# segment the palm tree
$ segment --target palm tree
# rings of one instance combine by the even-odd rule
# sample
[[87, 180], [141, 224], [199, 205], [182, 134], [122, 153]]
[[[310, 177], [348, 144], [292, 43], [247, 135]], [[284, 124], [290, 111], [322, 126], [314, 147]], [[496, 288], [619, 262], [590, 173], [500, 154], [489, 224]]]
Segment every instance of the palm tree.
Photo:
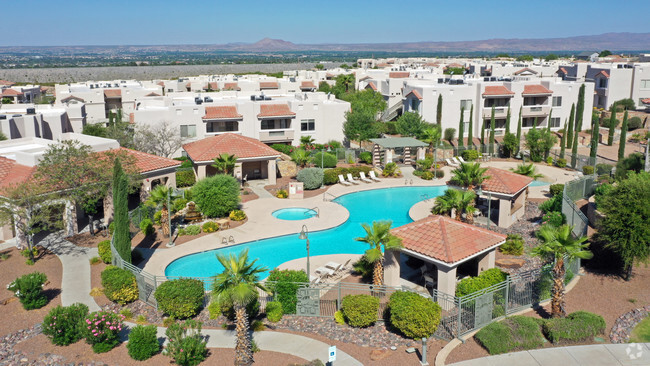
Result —
[[572, 233], [572, 227], [566, 224], [559, 227], [555, 227], [550, 225], [544, 225], [538, 230], [537, 235], [543, 242], [538, 246], [532, 249], [533, 255], [555, 260], [552, 271], [553, 283], [551, 294], [551, 313], [552, 317], [566, 317], [564, 294], [565, 266], [565, 257], [569, 262], [577, 258], [584, 259], [589, 259], [593, 257], [593, 253], [587, 250], [589, 243], [584, 243], [588, 238], [584, 236], [577, 238], [573, 238]]
[[433, 127], [429, 127], [424, 129], [422, 133], [422, 141], [429, 143], [429, 149], [431, 153], [433, 153], [434, 147], [440, 140], [442, 136], [441, 128], [438, 126]]
[[537, 173], [535, 165], [533, 163], [527, 164], [523, 163], [518, 165], [515, 169], [511, 168], [510, 170], [518, 174], [527, 176], [532, 178], [536, 180], [537, 179], [542, 177], [545, 175], [539, 174]]
[[481, 168], [480, 163], [462, 163], [459, 167], [452, 171], [453, 177], [449, 180], [452, 184], [456, 185], [472, 190], [477, 186], [480, 186], [484, 180], [491, 177], [485, 175], [487, 168]]
[[302, 168], [303, 168], [308, 164], [311, 162], [312, 158], [310, 155], [310, 153], [303, 149], [297, 149], [292, 153], [291, 157], [294, 162]]
[[308, 146], [312, 146], [315, 141], [315, 139], [311, 136], [307, 135], [305, 136], [301, 136], [300, 140], [301, 144], [301, 145]]
[[476, 194], [470, 190], [465, 191], [461, 191], [459, 198], [458, 205], [456, 213], [456, 220], [462, 221], [462, 213], [466, 213], [466, 222], [473, 222], [473, 214], [475, 209], [473, 205], [476, 198]]
[[248, 256], [248, 248], [237, 255], [231, 253], [227, 256], [221, 254], [217, 254], [217, 259], [224, 268], [223, 272], [215, 276], [212, 289], [214, 300], [219, 303], [232, 304], [235, 311], [236, 333], [236, 352], [235, 365], [240, 366], [245, 366], [252, 365], [254, 361], [249, 330], [249, 323], [248, 316], [246, 312], [246, 306], [256, 298], [258, 288], [268, 292], [268, 290], [261, 284], [259, 276], [260, 273], [267, 271], [267, 268], [255, 266], [257, 259], [250, 262]]
[[374, 263], [373, 276], [373, 284], [378, 286], [383, 284], [383, 253], [387, 250], [399, 249], [403, 247], [401, 239], [395, 236], [390, 233], [391, 221], [374, 221], [371, 226], [366, 223], [361, 224], [366, 232], [366, 236], [355, 238], [355, 240], [367, 243], [371, 247], [364, 253], [369, 262]]
[[229, 175], [233, 174], [235, 166], [237, 162], [237, 158], [235, 155], [231, 155], [223, 152], [220, 156], [214, 159], [214, 164], [212, 164], [212, 167], [216, 168], [217, 172]]
[[172, 192], [170, 188], [164, 185], [157, 185], [151, 192], [149, 196], [145, 202], [145, 205], [156, 208], [161, 207], [161, 227], [164, 235], [168, 237], [170, 233], [169, 220], [169, 211], [167, 206], [168, 198], [168, 194], [170, 201], [173, 197]]
[[466, 213], [467, 222], [472, 222], [474, 218], [470, 218], [470, 214], [473, 214], [474, 210], [473, 203], [476, 197], [475, 193], [472, 191], [463, 191], [456, 189], [447, 189], [443, 195], [436, 198], [436, 204], [432, 209], [432, 213], [447, 216], [451, 216], [452, 210], [455, 210], [455, 219], [462, 222], [462, 214]]

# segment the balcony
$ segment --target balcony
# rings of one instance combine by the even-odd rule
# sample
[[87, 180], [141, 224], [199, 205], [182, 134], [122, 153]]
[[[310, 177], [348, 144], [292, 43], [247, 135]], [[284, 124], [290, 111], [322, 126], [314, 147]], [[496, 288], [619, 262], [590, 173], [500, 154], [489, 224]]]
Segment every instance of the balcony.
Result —
[[221, 131], [219, 132], [207, 132], [206, 131], [205, 136], [214, 136], [229, 133], [241, 135], [243, 133], [240, 131]]
[[274, 130], [261, 130], [259, 133], [259, 140], [262, 142], [280, 142], [293, 141], [294, 137], [294, 130], [290, 129], [278, 129]]
[[547, 105], [535, 105], [531, 106], [523, 106], [522, 111], [522, 115], [525, 117], [539, 117], [546, 116], [549, 114], [551, 107]]
[[[507, 114], [508, 107], [506, 106], [502, 106], [498, 107], [495, 107], [495, 119], [500, 118], [506, 118]], [[482, 111], [483, 118], [491, 118], [492, 108], [490, 107], [484, 107], [483, 112]]]

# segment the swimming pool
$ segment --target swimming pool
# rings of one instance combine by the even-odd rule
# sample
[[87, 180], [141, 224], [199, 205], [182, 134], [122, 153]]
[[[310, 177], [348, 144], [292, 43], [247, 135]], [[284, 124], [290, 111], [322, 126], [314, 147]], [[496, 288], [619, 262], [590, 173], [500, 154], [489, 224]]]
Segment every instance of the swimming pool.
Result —
[[[427, 197], [432, 198], [443, 194], [447, 186], [435, 187], [402, 187], [378, 189], [347, 194], [333, 200], [346, 208], [350, 215], [346, 222], [334, 228], [309, 233], [310, 247], [310, 256], [334, 254], [362, 254], [368, 248], [367, 244], [355, 241], [355, 237], [365, 236], [365, 232], [360, 224], [380, 220], [393, 220], [393, 228], [412, 222], [408, 214], [410, 207]], [[221, 272], [223, 268], [216, 259], [216, 253], [225, 254], [236, 253], [249, 248], [249, 257], [253, 259], [258, 258], [258, 264], [266, 267], [270, 270], [285, 262], [306, 256], [305, 240], [298, 239], [299, 233], [260, 240], [194, 254], [176, 259], [165, 268], [165, 276], [209, 277]], [[263, 273], [259, 278], [265, 279], [269, 273]]]
[[298, 220], [302, 220], [317, 216], [318, 213], [312, 209], [295, 207], [293, 208], [285, 208], [274, 211], [272, 214], [273, 217], [283, 220], [289, 220], [293, 221]]
[[533, 180], [529, 185], [530, 187], [534, 187], [541, 186], [550, 185], [550, 183], [548, 182], [541, 181], [537, 180]]

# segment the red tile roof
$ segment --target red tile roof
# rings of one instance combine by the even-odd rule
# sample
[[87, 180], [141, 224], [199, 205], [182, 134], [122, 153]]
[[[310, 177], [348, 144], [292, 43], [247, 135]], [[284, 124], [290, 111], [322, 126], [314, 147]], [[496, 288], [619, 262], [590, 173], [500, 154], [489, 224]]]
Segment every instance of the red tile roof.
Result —
[[7, 88], [2, 91], [2, 97], [12, 97], [24, 95], [24, 93], [17, 91], [16, 90]]
[[231, 133], [225, 133], [223, 134], [210, 137], [183, 145], [183, 148], [194, 162], [201, 162], [210, 161], [224, 153], [233, 154], [238, 158], [278, 157], [280, 153], [256, 139]]
[[260, 89], [279, 89], [279, 85], [278, 82], [260, 82]]
[[449, 264], [453, 264], [469, 258], [481, 252], [504, 243], [507, 236], [471, 225], [446, 217], [437, 215], [425, 218], [392, 230], [392, 234], [402, 239], [404, 248], [420, 254]]
[[537, 74], [537, 72], [531, 69], [526, 67], [527, 68], [524, 68], [515, 72], [514, 71], [514, 75], [519, 75], [524, 73], [527, 72], [534, 74]]
[[563, 74], [568, 75], [568, 74], [567, 70], [563, 67], [562, 67], [559, 69]]
[[409, 95], [412, 95], [416, 97], [417, 99], [422, 100], [422, 97], [417, 90], [414, 89], [405, 96], [406, 97], [408, 98]]
[[215, 91], [219, 89], [218, 86], [217, 82], [210, 82], [202, 89], [206, 90], [210, 89]]
[[374, 82], [369, 82], [366, 87], [366, 88], [369, 87], [372, 89], [372, 90], [377, 91], [377, 87], [375, 86]]
[[216, 106], [212, 107], [205, 107], [206, 114], [201, 118], [205, 120], [216, 119], [230, 119], [228, 120], [237, 119], [241, 119], [242, 115], [238, 113], [236, 106]]
[[122, 147], [118, 149], [134, 157], [136, 167], [139, 173], [145, 173], [162, 169], [180, 166], [181, 162], [179, 161], [142, 152]]
[[646, 98], [648, 99], [643, 99], [642, 98], [641, 103], [646, 104], [650, 104], [650, 98]]
[[303, 81], [302, 80], [300, 89], [309, 89], [316, 88], [316, 86], [313, 81]]
[[242, 89], [237, 85], [239, 84], [235, 82], [233, 83], [225, 83], [223, 90], [232, 90], [239, 91]]
[[484, 180], [482, 186], [481, 186], [483, 190], [494, 193], [500, 193], [508, 195], [513, 195], [520, 191], [529, 185], [533, 180], [532, 178], [501, 169], [490, 167], [484, 175], [491, 177]]
[[7, 188], [24, 182], [30, 179], [35, 171], [37, 167], [31, 167], [19, 164], [14, 160], [0, 156], [0, 192], [4, 192]]
[[154, 96], [159, 96], [161, 95], [156, 93], [152, 92], [144, 96], [149, 96], [147, 97]]
[[484, 91], [482, 95], [485, 96], [497, 96], [508, 95], [506, 96], [514, 95], [515, 93], [511, 91], [503, 85], [498, 85], [500, 86], [486, 86]]
[[523, 95], [545, 94], [552, 94], [553, 92], [542, 85], [540, 84], [535, 84], [533, 85], [525, 85], [522, 94]]
[[292, 112], [287, 104], [260, 104], [260, 113], [258, 114], [258, 118], [269, 117], [294, 116], [297, 114]]
[[410, 75], [410, 73], [408, 72], [390, 72], [389, 74], [389, 78], [408, 78]]
[[104, 94], [105, 98], [121, 98], [121, 90], [119, 89], [106, 89], [108, 90], [104, 90]]
[[157, 85], [162, 86], [164, 87], [165, 85], [163, 81], [161, 81], [157, 83]]
[[11, 86], [15, 85], [15, 82], [4, 80], [0, 80], [0, 85], [5, 86]]
[[594, 76], [598, 76], [602, 74], [604, 77], [609, 78], [610, 76], [608, 72], [604, 70], [601, 71]]

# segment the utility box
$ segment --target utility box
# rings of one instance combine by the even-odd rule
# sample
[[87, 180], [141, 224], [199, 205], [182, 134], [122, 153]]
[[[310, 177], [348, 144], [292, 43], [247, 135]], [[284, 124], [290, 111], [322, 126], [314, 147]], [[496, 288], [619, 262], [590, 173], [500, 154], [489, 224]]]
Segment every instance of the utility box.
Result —
[[290, 182], [289, 185], [289, 198], [292, 199], [303, 199], [304, 193], [304, 184], [301, 182]]

